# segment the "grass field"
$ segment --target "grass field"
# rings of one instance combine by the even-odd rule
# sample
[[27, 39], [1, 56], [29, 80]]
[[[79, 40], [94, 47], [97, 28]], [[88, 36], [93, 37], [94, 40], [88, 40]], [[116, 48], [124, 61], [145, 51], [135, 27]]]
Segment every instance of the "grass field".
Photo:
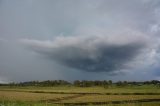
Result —
[[1, 86], [0, 89], [0, 106], [62, 106], [66, 105], [73, 106], [77, 105], [78, 106], [84, 105], [84, 106], [88, 105], [90, 106], [94, 105], [105, 106], [160, 106], [160, 88], [153, 85], [145, 85], [147, 86], [142, 86], [122, 87], [115, 87], [113, 86], [108, 88], [98, 87], [77, 87], [69, 86], [49, 87], [36, 87], [32, 86], [28, 87], [5, 87]]

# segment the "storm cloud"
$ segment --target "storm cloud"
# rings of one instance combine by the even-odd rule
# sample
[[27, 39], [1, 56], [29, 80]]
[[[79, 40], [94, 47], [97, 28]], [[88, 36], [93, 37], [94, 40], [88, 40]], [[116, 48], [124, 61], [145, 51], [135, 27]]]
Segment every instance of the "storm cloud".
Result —
[[[118, 80], [147, 80], [160, 78], [159, 76], [160, 52], [160, 10], [160, 0], [75, 0], [8, 0], [0, 0], [0, 82], [36, 80], [60, 79], [69, 80], [101, 80], [105, 79]], [[118, 73], [125, 73], [125, 75], [120, 74]]]
[[50, 59], [70, 68], [72, 68], [84, 71], [93, 72], [109, 72], [120, 71], [126, 69], [131, 68], [129, 65], [130, 62], [137, 61], [136, 58], [143, 53], [147, 45], [147, 38], [144, 37], [141, 41], [137, 38], [143, 37], [138, 35], [140, 37], [136, 38], [138, 36], [136, 35], [133, 37], [125, 36], [119, 38], [119, 36], [107, 36], [109, 37], [103, 36], [89, 36], [85, 37], [85, 36], [64, 37], [63, 36], [55, 38], [53, 41], [43, 41], [24, 39], [20, 41], [24, 43], [29, 47], [29, 49], [41, 54], [47, 58]]

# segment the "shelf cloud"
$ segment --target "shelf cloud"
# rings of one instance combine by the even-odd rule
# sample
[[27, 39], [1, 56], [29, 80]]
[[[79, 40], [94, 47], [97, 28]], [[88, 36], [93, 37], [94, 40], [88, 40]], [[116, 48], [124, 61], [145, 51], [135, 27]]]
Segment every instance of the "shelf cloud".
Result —
[[52, 60], [62, 65], [72, 68], [84, 71], [93, 72], [112, 72], [130, 68], [129, 62], [137, 61], [138, 60], [136, 58], [140, 55], [146, 50], [146, 46], [148, 45], [147, 38], [141, 35], [130, 36], [128, 35], [122, 37], [118, 36], [112, 36], [114, 35], [110, 36], [72, 36], [68, 37], [60, 36], [62, 37], [57, 37], [52, 41], [43, 41], [27, 39], [22, 39], [21, 42], [22, 42], [31, 50], [36, 52], [37, 53], [41, 54], [47, 58]]

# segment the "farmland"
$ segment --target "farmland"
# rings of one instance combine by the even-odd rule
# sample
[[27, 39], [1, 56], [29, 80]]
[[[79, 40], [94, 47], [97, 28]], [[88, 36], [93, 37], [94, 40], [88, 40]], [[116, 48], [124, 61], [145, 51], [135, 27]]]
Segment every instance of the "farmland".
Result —
[[159, 87], [156, 86], [151, 84], [152, 85], [132, 86], [118, 87], [113, 85], [107, 88], [101, 87], [103, 86], [84, 87], [68, 86], [69, 85], [57, 86], [48, 87], [32, 86], [1, 86], [0, 89], [0, 104], [3, 106], [61, 106], [68, 105], [75, 106], [75, 105], [79, 106], [83, 105], [84, 106], [88, 105], [89, 106], [95, 105], [104, 106], [156, 106], [160, 106], [160, 91]]

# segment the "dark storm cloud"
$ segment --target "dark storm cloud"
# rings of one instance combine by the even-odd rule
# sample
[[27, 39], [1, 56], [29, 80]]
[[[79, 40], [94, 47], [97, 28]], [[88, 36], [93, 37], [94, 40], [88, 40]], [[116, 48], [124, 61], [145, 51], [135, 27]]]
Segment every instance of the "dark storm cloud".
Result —
[[142, 52], [145, 47], [145, 43], [143, 42], [131, 41], [126, 43], [127, 39], [125, 42], [116, 42], [116, 43], [103, 38], [97, 37], [98, 38], [92, 36], [92, 38], [74, 37], [69, 37], [71, 38], [64, 37], [56, 39], [52, 42], [47, 41], [47, 42], [32, 40], [23, 40], [23, 42], [27, 43], [31, 49], [37, 52], [38, 53], [42, 54], [48, 58], [61, 64], [68, 67], [80, 70], [91, 72], [108, 72], [119, 71], [125, 69], [129, 67], [128, 63], [132, 61], [138, 56], [142, 53]]
[[74, 68], [86, 71], [97, 72], [105, 71], [107, 72], [119, 70], [126, 68], [125, 64], [128, 62], [130, 62], [136, 56], [137, 56], [142, 48], [142, 45], [140, 44], [129, 44], [127, 45], [123, 45], [119, 46], [115, 45], [108, 45], [110, 46], [104, 45], [98, 46], [97, 49], [98, 49], [97, 54], [96, 53], [94, 58], [90, 57], [90, 56], [95, 53], [88, 54], [84, 54], [82, 53], [86, 53], [86, 50], [84, 50], [80, 48], [75, 47], [59, 48], [60, 49], [56, 51], [52, 53], [52, 51], [49, 57], [53, 59], [54, 60], [56, 60], [61, 63], [72, 68]]

